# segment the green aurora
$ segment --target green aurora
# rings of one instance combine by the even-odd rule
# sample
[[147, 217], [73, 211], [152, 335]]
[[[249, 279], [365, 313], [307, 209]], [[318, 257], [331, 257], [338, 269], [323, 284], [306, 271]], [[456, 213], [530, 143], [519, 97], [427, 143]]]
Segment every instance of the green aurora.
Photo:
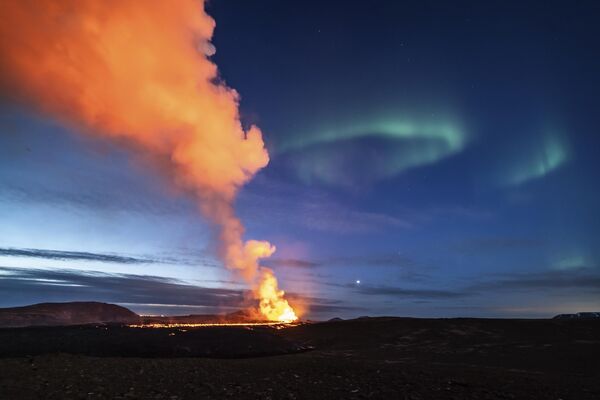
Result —
[[[335, 186], [351, 186], [355, 184], [374, 182], [396, 176], [410, 169], [432, 165], [463, 151], [472, 143], [471, 137], [452, 118], [445, 121], [433, 119], [423, 119], [388, 116], [362, 120], [355, 122], [350, 121], [322, 126], [318, 129], [308, 130], [313, 134], [292, 135], [278, 146], [275, 154], [284, 154], [290, 158], [292, 171], [305, 183], [322, 183]], [[502, 161], [497, 155], [491, 157], [488, 168], [496, 171], [497, 178], [491, 181], [504, 187], [521, 185], [543, 177], [564, 165], [570, 158], [569, 148], [563, 136], [553, 133], [542, 136], [532, 147], [512, 146], [511, 154]], [[494, 157], [500, 163], [493, 166]]]
[[517, 158], [503, 175], [502, 182], [502, 186], [517, 186], [546, 176], [565, 164], [570, 159], [569, 149], [565, 142], [564, 138], [556, 134], [546, 134], [543, 138], [533, 150], [522, 154]]
[[[331, 127], [315, 130], [316, 134], [295, 135], [278, 147], [278, 154], [286, 153], [293, 161], [293, 167], [300, 179], [309, 183], [315, 181], [336, 185], [352, 184], [358, 181], [373, 181], [391, 177], [409, 169], [433, 164], [463, 150], [468, 145], [468, 137], [457, 125], [448, 122], [428, 121], [395, 117], [383, 117], [354, 123], [348, 122]], [[373, 146], [362, 146], [364, 140], [371, 140]], [[360, 169], [360, 173], [356, 174], [356, 167]]]

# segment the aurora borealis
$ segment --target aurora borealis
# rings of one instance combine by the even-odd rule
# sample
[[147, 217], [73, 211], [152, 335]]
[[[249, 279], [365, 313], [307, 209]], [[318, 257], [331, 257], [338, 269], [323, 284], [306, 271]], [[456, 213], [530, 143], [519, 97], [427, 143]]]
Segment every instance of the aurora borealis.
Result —
[[564, 163], [568, 161], [569, 155], [568, 147], [560, 136], [551, 134], [547, 134], [538, 139], [534, 147], [528, 152], [519, 155], [513, 163], [508, 167], [505, 176], [505, 183], [509, 185], [519, 185], [535, 179], [540, 179], [563, 166]]
[[[356, 179], [376, 180], [395, 176], [408, 169], [435, 163], [462, 150], [466, 145], [466, 135], [460, 130], [450, 124], [431, 121], [422, 122], [390, 116], [364, 121], [341, 121], [340, 126], [328, 128], [326, 124], [312, 136], [310, 132], [294, 136], [289, 143], [284, 143], [279, 150], [289, 155], [302, 181], [309, 182], [314, 179], [327, 184], [344, 184]], [[360, 173], [344, 174], [357, 160], [361, 160]], [[370, 141], [369, 145], [374, 151], [364, 151], [365, 141]]]
[[[250, 237], [266, 238], [279, 248], [267, 265], [275, 270], [289, 295], [307, 305], [306, 316], [313, 319], [366, 315], [534, 317], [600, 309], [600, 170], [597, 108], [600, 64], [598, 6], [590, 1], [576, 4], [512, 2], [490, 5], [468, 2], [402, 3], [382, 1], [214, 1], [206, 9], [217, 23], [209, 56], [219, 67], [222, 81], [240, 93], [241, 119], [245, 129], [256, 123], [262, 130], [271, 161], [240, 193], [235, 205]], [[137, 312], [170, 314], [197, 313], [236, 309], [248, 287], [229, 273], [216, 256], [212, 231], [185, 190], [165, 186], [148, 165], [130, 157], [128, 151], [108, 141], [75, 135], [76, 128], [39, 112], [2, 89], [0, 109], [0, 308], [42, 301], [97, 300], [123, 304]]]

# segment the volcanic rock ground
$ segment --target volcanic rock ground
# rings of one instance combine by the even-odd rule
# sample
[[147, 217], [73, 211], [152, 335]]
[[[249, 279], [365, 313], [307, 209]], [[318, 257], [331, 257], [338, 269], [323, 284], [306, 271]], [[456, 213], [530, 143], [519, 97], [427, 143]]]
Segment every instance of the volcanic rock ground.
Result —
[[514, 320], [366, 318], [356, 320], [309, 324], [279, 330], [265, 327], [242, 328], [144, 329], [115, 326], [92, 326], [40, 328], [0, 329], [0, 399], [203, 399], [230, 398], [277, 399], [600, 399], [600, 320]]

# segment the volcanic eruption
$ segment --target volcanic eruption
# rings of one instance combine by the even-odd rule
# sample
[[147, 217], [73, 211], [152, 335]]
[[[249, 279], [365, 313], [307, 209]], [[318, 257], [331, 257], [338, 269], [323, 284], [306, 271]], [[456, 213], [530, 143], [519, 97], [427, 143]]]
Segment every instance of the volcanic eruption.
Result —
[[205, 12], [203, 0], [181, 0], [174, 3], [157, 0], [140, 1], [134, 0], [107, 1], [101, 0], [5, 0], [0, 3], [3, 22], [0, 26], [0, 65], [3, 90], [87, 135], [109, 138], [145, 161], [149, 160], [179, 187], [194, 195], [204, 216], [218, 228], [219, 254], [225, 265], [250, 284], [264, 318], [274, 321], [294, 321], [296, 315], [279, 288], [273, 271], [258, 264], [261, 258], [269, 257], [276, 249], [268, 241], [244, 240], [244, 226], [235, 214], [233, 203], [240, 188], [270, 162], [260, 129], [254, 125], [245, 130], [239, 118], [238, 93], [221, 82], [216, 65], [209, 58], [215, 51], [210, 42], [216, 22]]

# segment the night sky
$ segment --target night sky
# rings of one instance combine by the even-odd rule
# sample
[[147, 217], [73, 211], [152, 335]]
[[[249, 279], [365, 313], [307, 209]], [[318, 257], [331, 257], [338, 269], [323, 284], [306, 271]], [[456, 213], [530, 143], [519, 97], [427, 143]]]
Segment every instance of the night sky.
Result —
[[[600, 8], [596, 2], [504, 2], [494, 5], [479, 2], [317, 1], [211, 1], [206, 10], [216, 20], [214, 60], [225, 83], [240, 93], [242, 123], [260, 125], [272, 160], [241, 192], [235, 205], [250, 237], [263, 238], [277, 245], [277, 254], [264, 262], [277, 272], [281, 286], [291, 296], [311, 306], [302, 317], [318, 319], [367, 315], [523, 317], [548, 317], [562, 312], [600, 311], [600, 129], [600, 41]], [[226, 269], [215, 255], [212, 229], [189, 197], [171, 187], [114, 143], [76, 134], [72, 129], [20, 102], [4, 90], [0, 102], [0, 308], [46, 301], [96, 300], [122, 304], [139, 313], [164, 314], [204, 313], [235, 310], [243, 300], [246, 286]]]

